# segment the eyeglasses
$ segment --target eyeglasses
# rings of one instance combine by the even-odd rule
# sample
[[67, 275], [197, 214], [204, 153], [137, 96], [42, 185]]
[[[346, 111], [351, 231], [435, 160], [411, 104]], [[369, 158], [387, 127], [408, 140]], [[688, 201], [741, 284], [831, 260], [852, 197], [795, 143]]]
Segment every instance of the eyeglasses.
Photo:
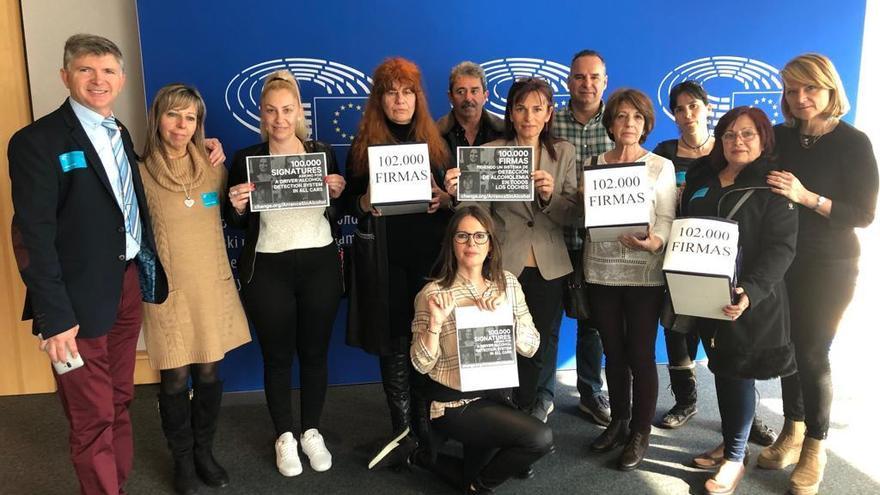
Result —
[[475, 244], [480, 245], [486, 244], [490, 240], [490, 235], [488, 232], [480, 231], [472, 233], [461, 231], [457, 231], [453, 236], [454, 241], [459, 244], [465, 244], [469, 242], [472, 237]]
[[741, 137], [744, 142], [749, 142], [756, 138], [759, 134], [753, 129], [745, 129], [737, 132], [731, 131], [727, 131], [723, 133], [721, 137], [723, 141], [731, 143], [736, 141], [737, 136]]

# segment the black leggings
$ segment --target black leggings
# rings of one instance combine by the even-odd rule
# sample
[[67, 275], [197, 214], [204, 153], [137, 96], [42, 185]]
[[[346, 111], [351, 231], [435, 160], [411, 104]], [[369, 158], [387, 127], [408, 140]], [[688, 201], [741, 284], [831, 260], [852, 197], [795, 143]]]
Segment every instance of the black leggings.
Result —
[[168, 395], [173, 395], [182, 392], [187, 389], [188, 381], [191, 375], [194, 386], [214, 384], [218, 379], [217, 374], [218, 362], [208, 363], [195, 363], [176, 368], [160, 370], [160, 388], [162, 393]]
[[838, 324], [853, 296], [858, 269], [857, 259], [805, 263], [797, 259], [786, 274], [786, 285], [790, 301], [791, 319], [791, 335], [795, 350], [798, 372], [782, 379], [783, 411], [787, 419], [806, 422], [806, 436], [821, 440], [826, 439], [830, 423], [830, 412], [833, 394], [829, 356], [829, 350], [836, 333]]
[[553, 440], [552, 430], [544, 423], [514, 408], [485, 399], [479, 399], [460, 407], [446, 409], [443, 416], [432, 421], [432, 427], [436, 432], [461, 442], [463, 446], [463, 459], [459, 460], [446, 456], [438, 456], [437, 464], [447, 464], [438, 467], [438, 471], [458, 470], [462, 474], [465, 487], [476, 482], [487, 488], [496, 487], [517, 473], [521, 472], [552, 450]]
[[561, 320], [563, 289], [565, 277], [549, 280], [544, 279], [536, 267], [525, 267], [518, 278], [523, 290], [524, 296], [535, 326], [540, 336], [540, 346], [532, 358], [517, 357], [519, 380], [519, 386], [516, 390], [515, 399], [517, 405], [526, 410], [532, 407], [536, 399], [537, 389], [541, 371], [544, 366], [556, 366], [551, 361], [556, 356], [549, 356], [548, 349], [557, 350], [550, 342], [558, 340], [559, 328]]
[[612, 418], [616, 420], [631, 419], [630, 426], [633, 431], [649, 432], [655, 414], [658, 391], [658, 378], [655, 361], [655, 343], [659, 317], [664, 295], [664, 287], [611, 286], [588, 284], [588, 293], [593, 311], [590, 319], [598, 327], [606, 357], [606, 379], [608, 384]]
[[693, 368], [697, 353], [700, 340], [699, 332], [695, 329], [688, 333], [683, 333], [664, 328], [664, 334], [667, 352], [669, 369], [689, 369]]
[[335, 242], [325, 247], [293, 250], [280, 253], [257, 253], [252, 280], [242, 288], [242, 293], [248, 317], [254, 325], [263, 356], [265, 393], [269, 410], [277, 435], [294, 430], [291, 400], [291, 370], [295, 354], [300, 362], [301, 393], [300, 398], [302, 431], [318, 427], [326, 393], [328, 376], [327, 357], [330, 338], [342, 290], [338, 256]]

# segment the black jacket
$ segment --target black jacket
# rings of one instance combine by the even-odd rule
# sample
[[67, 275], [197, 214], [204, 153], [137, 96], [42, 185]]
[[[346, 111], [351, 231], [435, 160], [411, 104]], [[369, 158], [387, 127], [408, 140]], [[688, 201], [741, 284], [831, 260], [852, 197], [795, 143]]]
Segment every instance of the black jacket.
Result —
[[790, 316], [784, 276], [795, 256], [798, 224], [797, 211], [787, 198], [771, 192], [765, 181], [766, 174], [776, 166], [762, 157], [747, 166], [715, 204], [699, 204], [708, 201], [706, 195], [694, 194], [704, 188], [719, 190], [718, 172], [705, 157], [696, 162], [689, 168], [682, 200], [682, 212], [684, 216], [695, 215], [705, 216], [709, 209], [714, 210], [714, 216], [725, 217], [746, 191], [756, 190], [731, 219], [738, 221], [741, 262], [738, 283], [749, 297], [750, 305], [736, 321], [701, 319], [698, 324], [703, 334], [709, 336], [709, 366], [714, 373], [733, 377], [763, 379], [790, 375], [796, 371], [793, 348], [790, 338]]
[[[247, 169], [246, 158], [252, 156], [264, 156], [270, 154], [268, 142], [264, 142], [240, 150], [235, 153], [229, 173], [227, 184], [226, 197], [223, 202], [223, 219], [232, 227], [246, 231], [245, 242], [238, 261], [238, 273], [240, 284], [248, 284], [252, 276], [255, 259], [255, 251], [260, 229], [260, 213], [250, 211], [250, 205], [244, 214], [239, 215], [232, 206], [228, 198], [229, 189], [235, 185], [247, 182]], [[330, 145], [322, 142], [309, 140], [304, 142], [305, 152], [310, 153], [322, 152], [327, 155], [327, 175], [340, 174], [334, 151]], [[334, 240], [339, 242], [341, 230], [338, 221], [341, 212], [340, 199], [330, 199], [330, 206], [325, 209], [325, 216], [329, 222]]]
[[[126, 238], [123, 214], [115, 198], [102, 162], [69, 103], [65, 101], [61, 107], [17, 132], [9, 142], [8, 152], [14, 211], [12, 223], [13, 246], [21, 275], [27, 289], [22, 319], [34, 318], [33, 331], [47, 338], [79, 325], [78, 339], [105, 336], [116, 320], [125, 267]], [[147, 203], [133, 146], [128, 132], [120, 123], [122, 142], [130, 164], [134, 189], [138, 203], [141, 227], [141, 252], [138, 256], [144, 301], [162, 303], [167, 295], [167, 280], [157, 257]], [[61, 164], [63, 155], [82, 153], [81, 165], [64, 171]]]

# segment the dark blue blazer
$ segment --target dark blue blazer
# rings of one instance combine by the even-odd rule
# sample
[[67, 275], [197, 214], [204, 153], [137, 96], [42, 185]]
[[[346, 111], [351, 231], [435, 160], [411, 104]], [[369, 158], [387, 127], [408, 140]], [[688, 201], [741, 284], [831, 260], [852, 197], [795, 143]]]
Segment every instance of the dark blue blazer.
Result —
[[[34, 318], [34, 332], [48, 338], [79, 324], [79, 339], [104, 336], [114, 324], [121, 294], [125, 260], [125, 235], [124, 218], [99, 157], [69, 103], [65, 101], [60, 108], [15, 133], [9, 142], [8, 153], [14, 212], [12, 227], [13, 248], [22, 278], [27, 288], [22, 320]], [[148, 208], [132, 142], [128, 131], [120, 124], [124, 147], [132, 167], [132, 178], [138, 202], [143, 233], [141, 251], [137, 259], [140, 270], [144, 301], [161, 303], [167, 295], [167, 280], [157, 256]]]

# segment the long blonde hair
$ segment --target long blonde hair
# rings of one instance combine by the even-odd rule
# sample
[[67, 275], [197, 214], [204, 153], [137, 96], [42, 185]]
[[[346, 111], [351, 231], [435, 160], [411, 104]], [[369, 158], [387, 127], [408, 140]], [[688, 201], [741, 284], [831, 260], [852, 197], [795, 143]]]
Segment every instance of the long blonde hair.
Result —
[[[309, 138], [310, 132], [306, 125], [299, 86], [293, 74], [287, 70], [282, 69], [271, 73], [265, 78], [265, 82], [260, 97], [261, 107], [266, 95], [269, 91], [278, 90], [285, 90], [290, 91], [301, 110], [299, 119], [295, 123], [295, 136], [303, 142]], [[268, 140], [268, 133], [261, 117], [260, 124], [260, 132], [261, 136], [264, 141]]]
[[186, 108], [191, 105], [195, 106], [197, 119], [195, 131], [191, 139], [196, 152], [202, 154], [202, 158], [207, 162], [207, 155], [205, 151], [205, 142], [204, 127], [206, 115], [206, 107], [202, 97], [196, 88], [178, 83], [173, 83], [163, 87], [156, 93], [148, 115], [148, 131], [143, 154], [145, 159], [156, 153], [160, 154], [167, 162], [168, 158], [166, 147], [159, 133], [159, 128], [162, 115], [170, 110]]

